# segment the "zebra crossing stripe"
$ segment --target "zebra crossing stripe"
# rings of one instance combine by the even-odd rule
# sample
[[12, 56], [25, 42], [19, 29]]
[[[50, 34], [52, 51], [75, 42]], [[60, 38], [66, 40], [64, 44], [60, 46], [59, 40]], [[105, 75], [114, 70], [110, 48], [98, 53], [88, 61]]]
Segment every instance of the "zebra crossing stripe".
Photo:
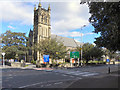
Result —
[[87, 76], [91, 76], [99, 74], [97, 73], [87, 72], [75, 71], [70, 71], [72, 72], [68, 71], [61, 71], [61, 70], [57, 72], [61, 73], [65, 73], [64, 74], [63, 76], [67, 76], [65, 74], [74, 75]]
[[78, 75], [87, 74], [91, 72], [82, 72], [80, 73], [74, 73], [74, 75]]
[[99, 74], [97, 73], [90, 73], [92, 74], [81, 75], [84, 76], [91, 76]]
[[76, 72], [68, 72], [65, 74], [74, 74]]

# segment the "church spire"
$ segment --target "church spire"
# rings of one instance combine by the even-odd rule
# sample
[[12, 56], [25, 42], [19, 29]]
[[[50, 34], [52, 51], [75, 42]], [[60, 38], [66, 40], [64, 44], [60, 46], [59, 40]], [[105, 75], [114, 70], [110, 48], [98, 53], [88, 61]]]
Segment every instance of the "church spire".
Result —
[[38, 7], [42, 7], [41, 2], [41, 0], [39, 0], [39, 4]]

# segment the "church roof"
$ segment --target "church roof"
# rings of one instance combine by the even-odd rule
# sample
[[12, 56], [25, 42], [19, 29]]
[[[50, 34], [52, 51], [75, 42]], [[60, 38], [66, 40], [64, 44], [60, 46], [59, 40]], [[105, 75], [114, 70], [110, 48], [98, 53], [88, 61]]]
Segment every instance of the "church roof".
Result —
[[64, 46], [71, 47], [76, 47], [82, 45], [84, 43], [76, 42], [74, 39], [70, 38], [64, 37], [52, 34], [51, 33], [51, 37], [52, 39], [56, 39], [58, 41], [63, 42]]

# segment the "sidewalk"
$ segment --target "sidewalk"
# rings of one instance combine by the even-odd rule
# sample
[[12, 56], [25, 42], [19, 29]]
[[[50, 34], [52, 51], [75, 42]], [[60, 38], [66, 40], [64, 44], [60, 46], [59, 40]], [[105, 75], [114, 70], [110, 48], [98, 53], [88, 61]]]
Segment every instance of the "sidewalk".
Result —
[[1, 65], [0, 64], [0, 69], [12, 68], [16, 68], [27, 69], [31, 69], [36, 68], [36, 65], [34, 65], [30, 63], [26, 63], [27, 66], [23, 67], [13, 67], [6, 65], [4, 67]]

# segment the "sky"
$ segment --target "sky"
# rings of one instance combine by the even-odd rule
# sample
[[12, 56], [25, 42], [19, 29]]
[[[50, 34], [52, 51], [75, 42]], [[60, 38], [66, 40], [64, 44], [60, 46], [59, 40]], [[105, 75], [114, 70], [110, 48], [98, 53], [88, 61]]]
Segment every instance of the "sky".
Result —
[[[83, 4], [81, 5], [79, 0], [59, 0], [41, 0], [42, 8], [48, 9], [49, 4], [50, 4], [51, 10], [51, 33], [54, 34], [65, 37], [73, 38], [77, 41], [86, 43], [88, 42], [94, 44], [95, 38], [100, 36], [97, 34], [93, 33], [94, 29], [94, 27], [90, 24], [88, 20], [91, 15], [90, 15], [88, 6], [85, 4]], [[39, 0], [1, 0], [0, 3], [0, 28], [1, 26], [0, 30], [2, 34], [8, 30], [10, 30], [14, 32], [21, 32], [26, 33], [27, 37], [31, 28], [33, 31], [33, 27], [34, 7], [36, 3], [36, 9], [38, 6]], [[82, 42], [81, 39], [81, 34], [82, 36]], [[87, 25], [84, 27], [82, 26]]]

